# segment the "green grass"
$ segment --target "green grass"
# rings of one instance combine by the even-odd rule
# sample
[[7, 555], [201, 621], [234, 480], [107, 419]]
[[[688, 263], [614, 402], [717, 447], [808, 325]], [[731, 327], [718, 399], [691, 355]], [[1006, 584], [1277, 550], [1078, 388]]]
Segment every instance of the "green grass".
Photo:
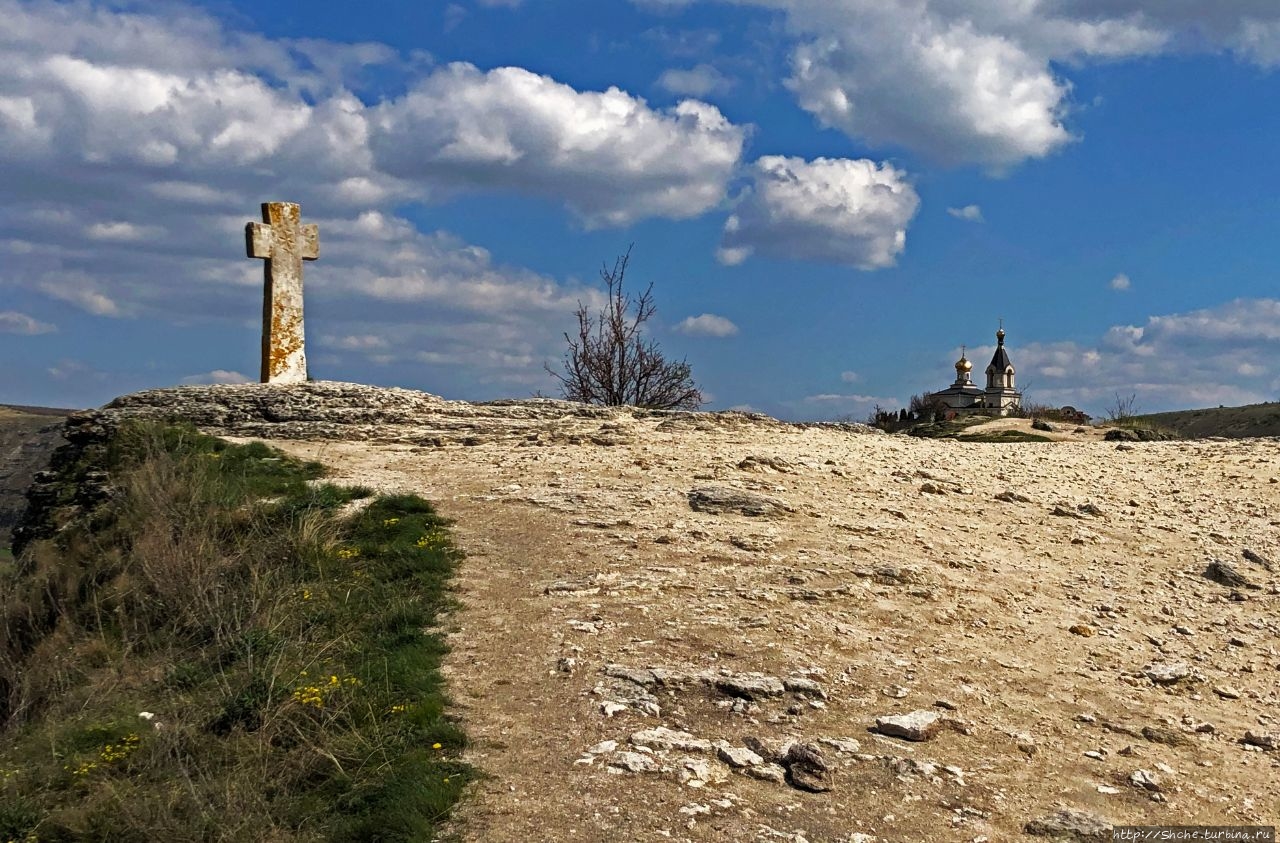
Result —
[[237, 446], [180, 428], [133, 427], [121, 432], [108, 448], [63, 471], [68, 501], [87, 472], [106, 470], [119, 493], [53, 539], [34, 543], [16, 564], [0, 567], [0, 841], [429, 841], [475, 772], [458, 760], [466, 738], [449, 716], [439, 666], [446, 647], [435, 627], [451, 603], [446, 585], [460, 558], [444, 523], [425, 500], [410, 495], [380, 497], [344, 516], [369, 491], [322, 484], [319, 464], [298, 462], [258, 444]]

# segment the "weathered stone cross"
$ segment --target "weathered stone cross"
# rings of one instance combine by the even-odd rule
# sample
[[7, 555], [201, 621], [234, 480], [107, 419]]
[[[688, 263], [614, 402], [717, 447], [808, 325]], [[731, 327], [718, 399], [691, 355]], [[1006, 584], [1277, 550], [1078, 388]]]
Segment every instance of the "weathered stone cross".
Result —
[[318, 225], [300, 223], [300, 206], [295, 203], [270, 202], [261, 204], [263, 223], [251, 222], [246, 225], [246, 244], [248, 257], [265, 259], [261, 383], [298, 383], [307, 381], [304, 341], [302, 260], [316, 260], [319, 255]]

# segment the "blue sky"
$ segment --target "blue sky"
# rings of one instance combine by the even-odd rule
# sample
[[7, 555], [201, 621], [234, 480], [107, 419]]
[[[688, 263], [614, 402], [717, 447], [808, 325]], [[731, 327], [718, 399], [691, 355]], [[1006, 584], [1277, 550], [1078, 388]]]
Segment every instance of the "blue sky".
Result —
[[947, 384], [962, 344], [982, 368], [1000, 317], [1028, 400], [1101, 412], [1121, 394], [1148, 411], [1280, 398], [1280, 240], [1274, 235], [1280, 216], [1280, 4], [1263, 0], [900, 0], [533, 0], [381, 1], [371, 13], [344, 2], [66, 3], [0, 1], [0, 402], [89, 407], [136, 388], [253, 379], [257, 366], [262, 265], [244, 257], [241, 230], [263, 200], [298, 201], [321, 230], [321, 260], [306, 266], [308, 356], [313, 377], [419, 388], [452, 398], [485, 399], [555, 391], [542, 364], [558, 362], [577, 301], [599, 302], [598, 268], [632, 245], [631, 288], [653, 283], [659, 313], [651, 330], [669, 356], [687, 357], [714, 410], [742, 406], [797, 420], [856, 416]]

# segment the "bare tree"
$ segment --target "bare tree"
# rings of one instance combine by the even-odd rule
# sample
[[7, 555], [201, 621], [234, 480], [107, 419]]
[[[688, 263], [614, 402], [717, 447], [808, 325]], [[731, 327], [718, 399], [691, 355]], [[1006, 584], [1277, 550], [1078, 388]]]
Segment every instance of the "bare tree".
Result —
[[616, 259], [612, 272], [604, 264], [599, 272], [607, 288], [607, 302], [598, 314], [593, 315], [580, 300], [576, 314], [578, 326], [576, 339], [566, 332], [564, 336], [569, 346], [563, 358], [563, 374], [544, 364], [544, 368], [560, 382], [562, 395], [569, 400], [612, 406], [627, 405], [658, 409], [695, 409], [704, 403], [702, 393], [691, 378], [691, 366], [684, 360], [667, 361], [654, 339], [645, 337], [643, 328], [655, 313], [651, 283], [639, 297], [634, 299], [624, 291], [624, 280], [631, 252], [630, 246], [627, 252]]

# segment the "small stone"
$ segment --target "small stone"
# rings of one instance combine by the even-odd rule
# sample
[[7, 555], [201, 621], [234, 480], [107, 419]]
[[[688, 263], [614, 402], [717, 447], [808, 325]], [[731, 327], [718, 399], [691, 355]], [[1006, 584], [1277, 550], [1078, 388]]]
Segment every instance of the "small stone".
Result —
[[571, 657], [561, 657], [557, 663], [557, 668], [558, 672], [571, 675], [573, 674], [578, 664], [578, 659]]
[[995, 495], [995, 500], [1012, 503], [1032, 503], [1031, 499], [1024, 495], [1018, 493], [1011, 490], [1008, 490]]
[[942, 487], [936, 484], [929, 482], [925, 482], [919, 487], [919, 491], [923, 494], [930, 494], [941, 495], [946, 494], [946, 490]]
[[1092, 637], [1095, 633], [1094, 629], [1090, 626], [1086, 624], [1076, 624], [1069, 627], [1069, 632], [1076, 635], [1084, 637]]
[[1280, 749], [1280, 734], [1270, 733], [1256, 733], [1252, 731], [1246, 731], [1243, 739], [1243, 743], [1249, 746], [1254, 746], [1269, 751], [1274, 751]]
[[620, 703], [606, 701], [601, 703], [600, 708], [605, 717], [611, 718], [616, 714], [621, 712], [627, 710], [627, 706]]
[[945, 699], [939, 699], [934, 702], [934, 706], [950, 711], [954, 711], [958, 710], [958, 706], [952, 701]]
[[1116, 787], [1105, 785], [1098, 785], [1096, 789], [1100, 793], [1106, 795], [1112, 795], [1119, 794], [1120, 790]]
[[1159, 726], [1144, 726], [1141, 730], [1141, 736], [1151, 742], [1171, 746], [1182, 746], [1191, 743], [1190, 739], [1181, 733], [1170, 728]]
[[1105, 760], [1105, 756], [1102, 752], [1095, 750], [1090, 750], [1083, 753], [1085, 757], [1099, 761]]
[[1194, 631], [1190, 628], [1184, 625], [1178, 625], [1174, 627], [1174, 631], [1179, 634], [1186, 636], [1194, 636]]
[[903, 738], [912, 741], [925, 741], [934, 737], [940, 727], [940, 716], [936, 713], [924, 710], [916, 710], [904, 715], [885, 715], [876, 718], [875, 730], [884, 735]]
[[747, 748], [724, 745], [717, 748], [717, 757], [734, 769], [740, 769], [763, 764], [765, 760], [760, 755]]
[[1190, 668], [1184, 663], [1162, 663], [1150, 665], [1144, 668], [1145, 675], [1154, 683], [1158, 685], [1170, 685], [1187, 678], [1190, 674]]
[[1241, 698], [1241, 692], [1232, 686], [1220, 685], [1213, 688], [1214, 693], [1225, 699], [1235, 700]]
[[894, 685], [883, 688], [881, 692], [886, 697], [897, 699], [905, 698], [909, 693], [907, 689], [898, 685]]
[[618, 743], [616, 740], [605, 740], [587, 749], [586, 753], [593, 755], [603, 754], [612, 752], [617, 749]]
[[787, 770], [782, 766], [775, 763], [766, 763], [749, 767], [744, 770], [745, 774], [753, 778], [778, 784], [785, 783]]
[[1029, 822], [1024, 827], [1024, 831], [1029, 835], [1053, 838], [1057, 841], [1070, 841], [1070, 843], [1109, 843], [1112, 839], [1112, 825], [1110, 821], [1093, 814], [1069, 808], [1060, 808], [1052, 813]]
[[1129, 777], [1129, 781], [1132, 786], [1151, 792], [1156, 793], [1161, 792], [1162, 789], [1158, 778], [1153, 774], [1144, 770], [1135, 770]]

